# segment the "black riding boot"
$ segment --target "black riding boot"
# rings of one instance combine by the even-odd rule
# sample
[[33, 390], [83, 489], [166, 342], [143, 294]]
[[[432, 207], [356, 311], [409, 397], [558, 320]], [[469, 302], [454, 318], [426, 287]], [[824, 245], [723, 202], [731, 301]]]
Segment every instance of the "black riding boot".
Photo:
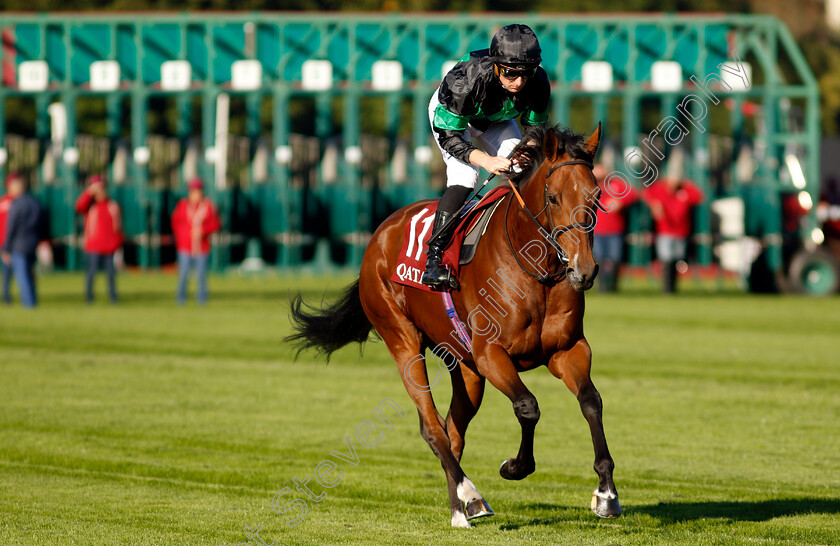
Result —
[[[441, 263], [444, 250], [449, 245], [457, 223], [457, 219], [429, 246], [426, 268], [421, 280], [423, 284], [439, 290], [449, 287], [455, 290], [459, 290], [460, 286], [456, 278]], [[446, 188], [438, 204], [434, 221], [432, 237], [436, 235], [447, 221], [460, 210], [467, 197], [472, 192], [471, 188], [455, 184]]]
[[[459, 291], [460, 286], [456, 278], [441, 263], [444, 250], [449, 244], [457, 222], [453, 221], [429, 246], [426, 267], [421, 279], [422, 283], [435, 289], [442, 289], [451, 288]], [[442, 227], [454, 214], [437, 209], [433, 225], [433, 237], [440, 231]]]

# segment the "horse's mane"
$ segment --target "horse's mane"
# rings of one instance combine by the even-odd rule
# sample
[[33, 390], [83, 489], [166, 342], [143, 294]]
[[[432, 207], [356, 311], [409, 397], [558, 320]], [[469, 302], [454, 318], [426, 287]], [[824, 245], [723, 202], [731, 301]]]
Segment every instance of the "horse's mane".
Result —
[[548, 133], [553, 131], [558, 141], [559, 155], [567, 154], [573, 159], [580, 159], [592, 162], [593, 156], [584, 145], [586, 140], [584, 135], [575, 132], [568, 128], [558, 125], [551, 127], [539, 125], [527, 128], [522, 139], [533, 141], [538, 144], [525, 145], [520, 149], [532, 159], [529, 168], [518, 174], [509, 177], [516, 184], [531, 177], [535, 171], [539, 168], [545, 159], [543, 143]]

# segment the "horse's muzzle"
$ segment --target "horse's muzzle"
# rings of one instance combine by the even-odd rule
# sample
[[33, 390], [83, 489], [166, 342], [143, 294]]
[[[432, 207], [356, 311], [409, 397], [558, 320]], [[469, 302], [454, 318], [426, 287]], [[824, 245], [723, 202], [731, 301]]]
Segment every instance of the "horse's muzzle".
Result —
[[566, 270], [566, 275], [573, 289], [579, 292], [589, 290], [593, 285], [599, 269], [598, 264], [594, 264], [591, 273], [578, 273], [574, 268], [570, 267]]

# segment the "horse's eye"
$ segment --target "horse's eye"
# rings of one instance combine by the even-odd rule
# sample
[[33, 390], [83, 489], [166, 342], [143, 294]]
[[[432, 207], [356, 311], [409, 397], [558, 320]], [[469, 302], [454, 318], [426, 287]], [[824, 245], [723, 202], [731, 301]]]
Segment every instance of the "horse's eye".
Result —
[[549, 195], [548, 197], [548, 201], [553, 205], [557, 205], [558, 204], [558, 200], [556, 195]]

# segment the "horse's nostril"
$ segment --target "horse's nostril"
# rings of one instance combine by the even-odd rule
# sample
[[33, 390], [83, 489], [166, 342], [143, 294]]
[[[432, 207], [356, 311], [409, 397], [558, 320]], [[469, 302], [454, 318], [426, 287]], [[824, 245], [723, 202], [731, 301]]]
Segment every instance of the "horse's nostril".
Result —
[[596, 263], [593, 270], [591, 277], [590, 277], [593, 282], [596, 278], [599, 271], [599, 265]]

